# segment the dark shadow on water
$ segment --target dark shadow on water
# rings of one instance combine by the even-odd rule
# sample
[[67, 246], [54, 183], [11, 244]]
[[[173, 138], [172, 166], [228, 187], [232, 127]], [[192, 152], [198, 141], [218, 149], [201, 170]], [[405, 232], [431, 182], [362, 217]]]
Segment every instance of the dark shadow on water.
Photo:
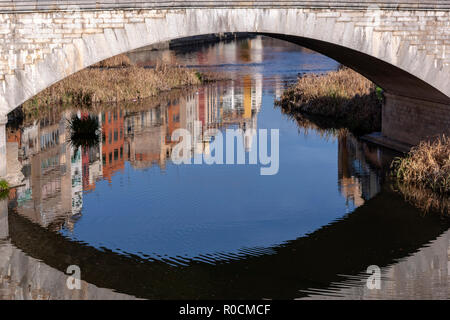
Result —
[[47, 230], [14, 212], [14, 208], [10, 208], [9, 223], [11, 242], [30, 256], [43, 261], [48, 265], [64, 272], [68, 266], [74, 264], [80, 266], [84, 280], [101, 287], [111, 288], [119, 292], [151, 299], [258, 299], [266, 298], [279, 299], [290, 299], [305, 296], [304, 290], [326, 288], [333, 282], [346, 280], [341, 274], [354, 275], [364, 272], [369, 265], [387, 266], [414, 253], [450, 228], [450, 222], [439, 215], [431, 213], [424, 216], [420, 211], [407, 202], [388, 185], [385, 185], [380, 193], [350, 214], [308, 235], [272, 248], [271, 253], [257, 256], [250, 256], [237, 260], [222, 261], [212, 264], [191, 260], [184, 266], [175, 267], [160, 261], [149, 261], [133, 255], [122, 255], [106, 249], [100, 250], [84, 244], [70, 241], [59, 234]]
[[[370, 105], [373, 105], [373, 101], [378, 99], [377, 94], [374, 92], [363, 96], [358, 95], [349, 99], [341, 97], [331, 97], [327, 96], [314, 98], [310, 103], [317, 106], [323, 106], [322, 109], [328, 109], [333, 110], [337, 105], [342, 110], [342, 114], [334, 114], [330, 116], [311, 114], [300, 111], [298, 107], [292, 105], [292, 104], [282, 100], [276, 102], [282, 113], [297, 121], [299, 127], [307, 127], [311, 126], [309, 122], [313, 123], [317, 128], [324, 130], [347, 129], [357, 136], [375, 132], [381, 131], [381, 102], [379, 108], [371, 108]], [[295, 100], [292, 96], [289, 100]]]

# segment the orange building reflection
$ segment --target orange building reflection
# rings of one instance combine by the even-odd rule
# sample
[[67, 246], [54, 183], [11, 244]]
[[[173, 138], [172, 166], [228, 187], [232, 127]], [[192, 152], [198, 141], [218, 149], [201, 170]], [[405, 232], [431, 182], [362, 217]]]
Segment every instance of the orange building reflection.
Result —
[[114, 110], [102, 112], [101, 117], [101, 121], [102, 125], [101, 129], [102, 133], [102, 157], [103, 171], [102, 169], [103, 178], [111, 182], [111, 178], [115, 171], [123, 170], [125, 161], [124, 156], [124, 112], [119, 108], [115, 108]]

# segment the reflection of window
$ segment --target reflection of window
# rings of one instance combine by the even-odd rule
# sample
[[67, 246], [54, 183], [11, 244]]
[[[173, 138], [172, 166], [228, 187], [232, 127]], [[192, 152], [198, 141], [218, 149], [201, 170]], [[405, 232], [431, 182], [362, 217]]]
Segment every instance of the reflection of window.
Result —
[[118, 149], [115, 149], [114, 152], [114, 159], [115, 161], [118, 160]]
[[109, 156], [109, 163], [113, 162], [112, 161], [112, 154], [110, 151]]
[[120, 157], [122, 160], [123, 156], [123, 147], [120, 147]]
[[103, 165], [106, 165], [106, 154], [104, 154], [102, 155]]

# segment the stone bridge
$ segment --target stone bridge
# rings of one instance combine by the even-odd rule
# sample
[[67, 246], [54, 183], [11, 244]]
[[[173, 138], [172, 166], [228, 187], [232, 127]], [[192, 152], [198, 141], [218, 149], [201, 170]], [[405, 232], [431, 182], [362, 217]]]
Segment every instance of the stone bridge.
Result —
[[[109, 0], [0, 0], [0, 157], [5, 157], [4, 124], [8, 113], [50, 85], [80, 70], [109, 57], [148, 45], [183, 37], [226, 32], [246, 32], [264, 34], [292, 41], [324, 54], [352, 68], [370, 79], [385, 90], [386, 100], [383, 110], [383, 136], [413, 145], [420, 140], [439, 133], [450, 133], [450, 0], [372, 0], [322, 1], [318, 0], [300, 1], [219, 1]], [[4, 175], [5, 168], [0, 163], [0, 176]]]

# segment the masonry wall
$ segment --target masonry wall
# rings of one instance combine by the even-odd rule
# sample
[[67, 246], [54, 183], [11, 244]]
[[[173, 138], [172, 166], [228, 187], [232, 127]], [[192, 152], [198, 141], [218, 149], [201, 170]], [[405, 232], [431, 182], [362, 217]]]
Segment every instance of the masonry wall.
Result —
[[139, 47], [186, 36], [222, 32], [269, 32], [292, 35], [325, 41], [368, 54], [406, 71], [431, 85], [450, 97], [450, 14], [450, 10], [401, 10], [355, 9], [343, 8], [335, 9], [303, 8], [283, 9], [259, 8], [225, 9], [150, 9], [82, 10], [77, 8], [65, 11], [21, 12], [0, 14], [0, 113], [8, 112], [49, 85], [101, 59]]
[[443, 133], [450, 136], [450, 106], [442, 104], [432, 103], [426, 101], [386, 94], [386, 102], [383, 107], [382, 118], [382, 134], [392, 139], [414, 145], [418, 144], [422, 140], [433, 137]]
[[[53, 50], [89, 34], [104, 33], [106, 29], [124, 29], [127, 24], [144, 23], [149, 19], [164, 18], [167, 12], [159, 10], [123, 10], [79, 11], [76, 7], [72, 10], [55, 12], [9, 13], [0, 14], [0, 80], [4, 80], [6, 74], [14, 74], [15, 69], [23, 69], [25, 64], [33, 64], [42, 59], [46, 55], [51, 54]], [[314, 24], [320, 23], [325, 26], [337, 23], [344, 23], [356, 28], [369, 28], [375, 32], [386, 32], [393, 37], [392, 41], [406, 41], [410, 47], [423, 52], [432, 57], [437, 68], [450, 66], [450, 15], [449, 10], [416, 11], [410, 10], [403, 11], [393, 10], [350, 10], [314, 9], [301, 9], [303, 14], [314, 15]]]

